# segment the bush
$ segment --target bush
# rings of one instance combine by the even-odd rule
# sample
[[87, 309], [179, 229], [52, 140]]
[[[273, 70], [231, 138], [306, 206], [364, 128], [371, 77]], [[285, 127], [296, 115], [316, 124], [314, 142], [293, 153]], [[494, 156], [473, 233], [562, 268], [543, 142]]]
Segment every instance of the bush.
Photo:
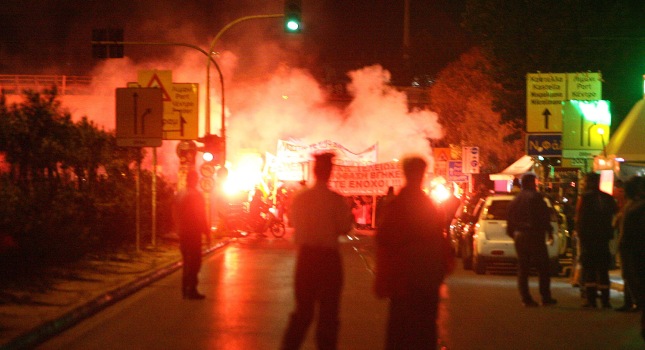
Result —
[[[119, 249], [133, 245], [135, 241], [136, 194], [134, 164], [145, 156], [140, 149], [117, 147], [115, 135], [99, 129], [85, 118], [74, 124], [70, 116], [60, 110], [54, 91], [44, 96], [34, 92], [27, 93], [25, 104], [8, 106], [0, 93], [0, 153], [8, 164], [3, 173], [0, 169], [0, 271], [3, 276], [20, 276], [39, 267], [75, 261], [90, 252]], [[141, 171], [141, 244], [150, 243], [151, 223], [151, 172]], [[173, 190], [161, 177], [157, 182], [158, 233], [162, 235], [170, 231], [170, 216]]]

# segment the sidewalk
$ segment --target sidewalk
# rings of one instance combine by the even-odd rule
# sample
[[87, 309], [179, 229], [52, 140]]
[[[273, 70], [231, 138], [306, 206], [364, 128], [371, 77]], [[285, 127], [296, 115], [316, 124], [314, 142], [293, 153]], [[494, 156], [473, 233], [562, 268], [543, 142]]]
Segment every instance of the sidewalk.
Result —
[[[29, 349], [65, 330], [96, 313], [136, 292], [146, 286], [174, 272], [182, 266], [180, 253], [177, 245], [168, 245], [160, 247], [144, 249], [140, 253], [120, 254], [106, 260], [105, 258], [86, 261], [84, 265], [61, 271], [53, 271], [52, 286], [44, 290], [9, 290], [3, 292], [3, 296], [10, 296], [11, 300], [0, 304], [0, 349]], [[216, 239], [212, 246], [204, 250], [204, 255], [209, 254], [225, 246], [230, 242], [230, 238]]]

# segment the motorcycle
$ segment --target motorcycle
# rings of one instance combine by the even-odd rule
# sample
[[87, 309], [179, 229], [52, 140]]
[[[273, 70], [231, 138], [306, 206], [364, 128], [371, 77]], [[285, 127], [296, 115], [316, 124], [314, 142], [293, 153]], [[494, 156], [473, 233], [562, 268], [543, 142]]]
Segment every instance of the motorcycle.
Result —
[[271, 210], [272, 208], [267, 207], [262, 210], [259, 216], [253, 216], [246, 210], [242, 208], [229, 210], [226, 215], [220, 215], [220, 218], [217, 230], [220, 235], [238, 237], [245, 237], [254, 233], [265, 237], [268, 230], [275, 238], [280, 238], [284, 236], [286, 232], [285, 224]]

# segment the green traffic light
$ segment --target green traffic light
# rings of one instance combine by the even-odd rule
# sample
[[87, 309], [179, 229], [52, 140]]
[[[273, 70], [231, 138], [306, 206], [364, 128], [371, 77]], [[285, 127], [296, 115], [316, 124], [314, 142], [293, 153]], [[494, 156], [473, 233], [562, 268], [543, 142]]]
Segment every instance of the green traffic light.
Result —
[[301, 19], [302, 13], [301, 9], [302, 3], [301, 5], [302, 0], [285, 0], [284, 15], [284, 28], [285, 32], [292, 33], [298, 33], [302, 31], [302, 23]]
[[299, 31], [300, 27], [300, 23], [298, 21], [291, 19], [286, 22], [286, 29], [289, 31], [294, 32]]

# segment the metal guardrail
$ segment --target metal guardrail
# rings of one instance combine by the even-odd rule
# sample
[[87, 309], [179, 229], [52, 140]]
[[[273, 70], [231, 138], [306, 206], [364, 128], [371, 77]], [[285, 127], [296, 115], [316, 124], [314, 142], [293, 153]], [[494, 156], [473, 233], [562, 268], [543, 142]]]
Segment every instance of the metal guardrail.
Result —
[[[0, 74], [0, 91], [7, 95], [22, 95], [25, 90], [42, 91], [56, 86], [59, 96], [72, 95], [94, 95], [97, 93], [92, 88], [92, 83], [95, 78], [88, 76], [46, 75], [4, 75]], [[398, 89], [404, 91], [408, 97], [409, 104], [414, 105], [427, 105], [429, 97], [426, 89], [417, 87], [399, 87]], [[345, 84], [326, 84], [326, 89], [329, 95], [329, 99], [333, 101], [352, 101], [352, 96], [347, 92]]]
[[21, 95], [25, 90], [42, 91], [46, 89], [52, 89], [55, 85], [59, 95], [91, 95], [92, 77], [88, 76], [47, 75], [0, 75], [0, 89], [4, 94], [11, 95]]

